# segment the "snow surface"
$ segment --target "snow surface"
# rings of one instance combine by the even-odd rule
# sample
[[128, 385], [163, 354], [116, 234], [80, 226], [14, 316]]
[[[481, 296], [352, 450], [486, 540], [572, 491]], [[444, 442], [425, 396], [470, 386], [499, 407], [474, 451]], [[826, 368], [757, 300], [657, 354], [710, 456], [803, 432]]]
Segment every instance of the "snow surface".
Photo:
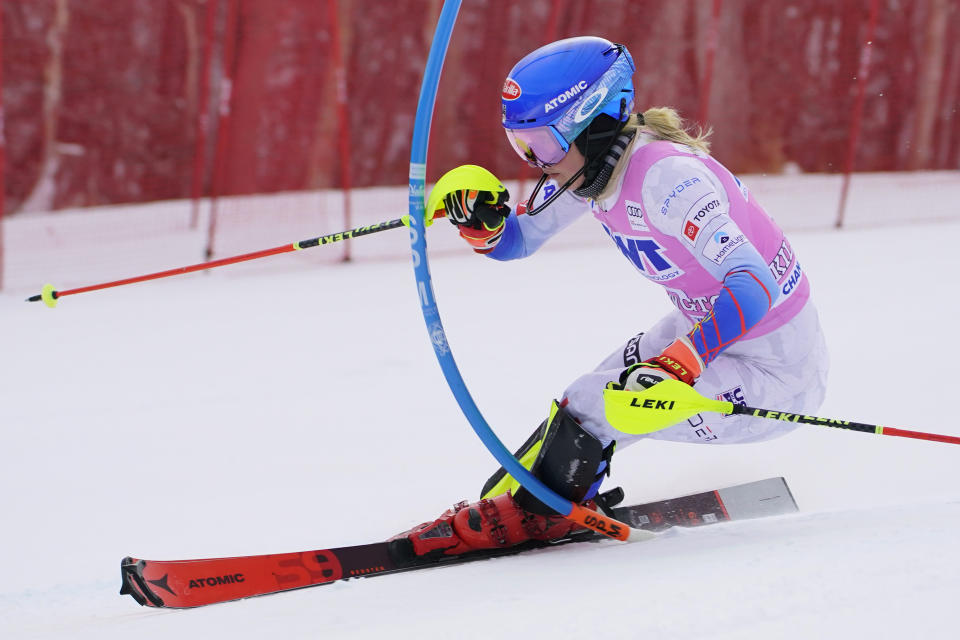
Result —
[[[725, 447], [648, 442], [618, 452], [608, 486], [623, 485], [632, 503], [781, 475], [787, 478], [802, 511], [795, 515], [670, 532], [646, 543], [578, 545], [485, 562], [354, 581], [188, 611], [152, 610], [119, 595], [119, 560], [125, 555], [159, 559], [212, 557], [312, 549], [379, 540], [433, 516], [460, 499], [473, 497], [495, 464], [464, 420], [446, 386], [425, 333], [408, 259], [317, 265], [305, 252], [263, 260], [261, 266], [224, 269], [62, 299], [56, 311], [21, 301], [31, 290], [0, 293], [2, 537], [0, 543], [0, 638], [12, 638], [601, 637], [624, 638], [960, 638], [955, 608], [960, 600], [960, 489], [956, 483], [960, 447], [802, 426], [775, 442]], [[448, 337], [470, 389], [491, 424], [510, 448], [525, 439], [567, 382], [670, 309], [662, 290], [645, 282], [612, 247], [593, 243], [602, 232], [587, 220], [568, 233], [591, 234], [584, 249], [563, 244], [524, 261], [499, 265], [463, 250], [434, 254], [431, 267]], [[954, 220], [839, 231], [796, 229], [790, 238], [810, 277], [833, 356], [830, 392], [818, 415], [959, 435], [952, 401], [958, 342], [943, 328], [960, 314], [955, 282], [960, 221]], [[878, 208], [901, 187], [893, 181], [874, 194]], [[379, 235], [403, 254], [404, 233]], [[774, 214], [803, 217], [805, 201]], [[430, 237], [453, 236], [443, 224]]]

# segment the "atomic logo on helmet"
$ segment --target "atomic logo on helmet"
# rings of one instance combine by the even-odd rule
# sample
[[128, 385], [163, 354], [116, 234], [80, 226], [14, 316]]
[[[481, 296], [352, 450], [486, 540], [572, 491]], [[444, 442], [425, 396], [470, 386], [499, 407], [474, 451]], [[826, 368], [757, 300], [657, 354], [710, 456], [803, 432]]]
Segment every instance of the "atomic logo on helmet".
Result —
[[589, 86], [586, 81], [582, 80], [577, 83], [545, 104], [545, 114], [577, 96]]

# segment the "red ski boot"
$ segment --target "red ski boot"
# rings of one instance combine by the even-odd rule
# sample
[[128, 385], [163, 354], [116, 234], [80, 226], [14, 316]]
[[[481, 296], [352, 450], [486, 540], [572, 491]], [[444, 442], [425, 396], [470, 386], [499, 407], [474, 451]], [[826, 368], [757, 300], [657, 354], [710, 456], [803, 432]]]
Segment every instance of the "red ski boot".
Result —
[[507, 548], [531, 540], [551, 540], [560, 538], [581, 527], [563, 517], [538, 515], [522, 510], [509, 492], [490, 499], [483, 499], [470, 505], [464, 501], [447, 510], [436, 520], [419, 525], [408, 531], [395, 536], [388, 541], [393, 559], [402, 565], [422, 560], [438, 560], [444, 556], [460, 555], [483, 549]]

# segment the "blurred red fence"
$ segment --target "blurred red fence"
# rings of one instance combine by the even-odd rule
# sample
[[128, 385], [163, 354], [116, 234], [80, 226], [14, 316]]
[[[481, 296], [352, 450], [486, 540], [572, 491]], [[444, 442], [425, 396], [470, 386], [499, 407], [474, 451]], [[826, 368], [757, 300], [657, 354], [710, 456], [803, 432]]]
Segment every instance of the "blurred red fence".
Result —
[[[441, 1], [435, 0], [32, 0], [1, 0], [6, 212], [182, 198], [215, 192], [221, 195], [407, 183], [410, 138], [421, 76]], [[581, 34], [597, 34], [627, 44], [635, 59], [638, 108], [668, 104], [714, 128], [714, 155], [739, 172], [780, 172], [790, 163], [805, 172], [835, 172], [843, 170], [872, 2], [879, 2], [854, 166], [857, 170], [960, 169], [960, 3], [949, 0], [794, 0], [790, 2], [731, 0], [661, 2], [657, 0], [467, 0], [463, 5], [444, 70], [432, 133], [428, 180], [464, 161], [485, 165], [505, 178], [519, 177], [522, 168], [499, 130], [499, 95], [503, 78], [515, 61], [547, 40]], [[335, 45], [341, 47], [346, 110], [338, 113]]]

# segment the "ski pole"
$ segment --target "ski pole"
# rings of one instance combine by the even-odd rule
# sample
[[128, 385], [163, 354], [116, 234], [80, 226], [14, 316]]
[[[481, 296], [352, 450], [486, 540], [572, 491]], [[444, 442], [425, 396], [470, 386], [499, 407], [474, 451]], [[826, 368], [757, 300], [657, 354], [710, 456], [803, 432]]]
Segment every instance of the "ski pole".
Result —
[[[58, 299], [66, 296], [125, 285], [219, 267], [227, 265], [310, 248], [354, 238], [409, 225], [409, 215], [404, 215], [399, 218], [367, 226], [363, 226], [340, 232], [334, 233], [258, 251], [139, 276], [66, 290], [58, 291], [50, 284], [45, 285], [40, 293], [29, 297], [26, 301], [31, 302], [42, 301], [50, 308], [55, 307]], [[445, 213], [442, 209], [435, 212], [434, 218], [444, 217]]]
[[749, 415], [762, 418], [805, 424], [835, 428], [879, 435], [893, 436], [954, 444], [960, 444], [960, 437], [924, 432], [914, 431], [851, 421], [847, 421], [755, 408], [739, 405], [733, 405], [731, 414]]
[[629, 391], [608, 389], [603, 392], [607, 420], [617, 429], [630, 434], [646, 434], [656, 432], [683, 421], [700, 412], [715, 412], [728, 415], [748, 415], [754, 417], [882, 435], [925, 440], [960, 445], [960, 437], [901, 429], [876, 425], [738, 405], [729, 402], [710, 399], [703, 396], [691, 387], [677, 380], [667, 380], [642, 391]]

